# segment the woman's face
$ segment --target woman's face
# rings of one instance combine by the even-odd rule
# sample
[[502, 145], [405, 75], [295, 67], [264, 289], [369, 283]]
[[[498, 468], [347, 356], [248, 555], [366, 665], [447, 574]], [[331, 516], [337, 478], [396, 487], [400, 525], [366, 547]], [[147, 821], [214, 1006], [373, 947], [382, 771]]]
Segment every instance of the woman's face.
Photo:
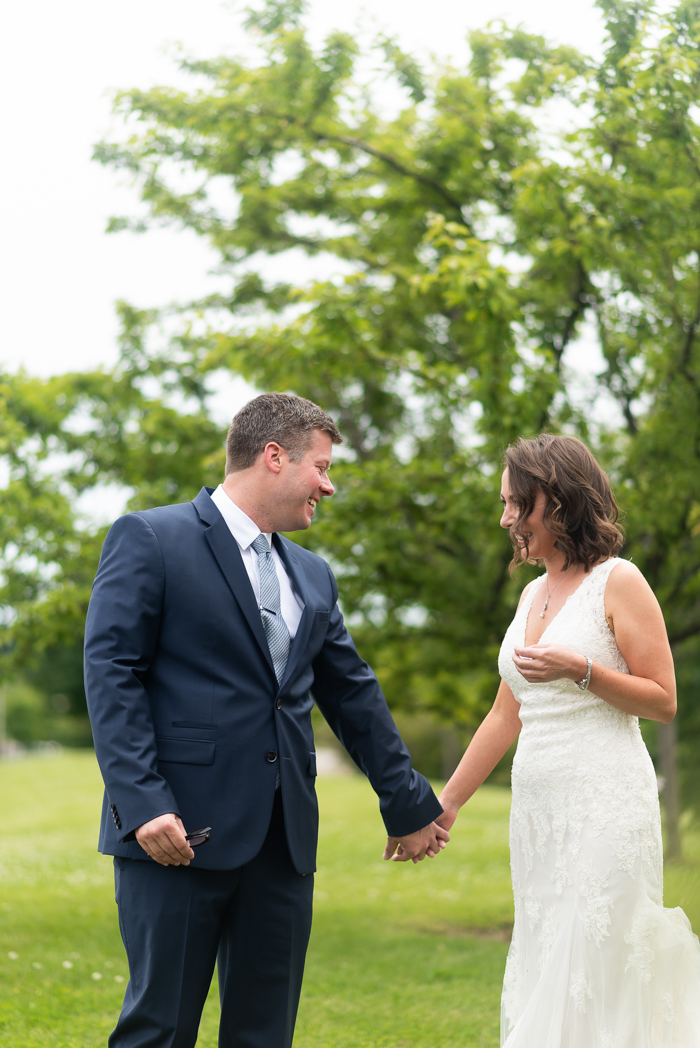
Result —
[[[524, 538], [527, 537], [529, 546], [528, 555], [530, 559], [538, 560], [550, 557], [555, 553], [555, 538], [543, 525], [543, 514], [546, 500], [544, 492], [540, 491], [536, 497], [534, 506], [529, 516], [520, 522], [519, 527], [520, 534], [515, 535], [522, 551], [525, 546]], [[520, 512], [512, 500], [507, 467], [502, 474], [501, 495], [501, 501], [503, 505], [503, 511], [500, 523], [503, 528], [510, 529], [515, 525]]]

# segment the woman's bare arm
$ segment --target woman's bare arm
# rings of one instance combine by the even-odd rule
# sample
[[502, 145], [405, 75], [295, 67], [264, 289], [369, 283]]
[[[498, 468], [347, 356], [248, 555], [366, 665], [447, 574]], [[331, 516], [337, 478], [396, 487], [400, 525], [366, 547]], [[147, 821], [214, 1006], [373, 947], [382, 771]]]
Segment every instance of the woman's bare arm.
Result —
[[449, 829], [463, 804], [470, 798], [498, 763], [518, 736], [521, 726], [519, 715], [520, 707], [508, 685], [502, 681], [492, 708], [480, 725], [457, 768], [439, 797], [445, 813], [437, 821], [444, 829]]
[[[515, 699], [510, 688], [502, 680], [492, 708], [478, 729], [457, 768], [442, 792], [440, 800], [445, 813], [436, 820], [439, 825], [448, 830], [455, 820], [459, 809], [473, 794], [502, 758], [517, 737], [522, 726], [519, 717], [520, 706]], [[535, 583], [529, 583], [522, 592], [518, 604], [519, 610], [530, 588]]]
[[[676, 711], [676, 688], [673, 661], [662, 613], [655, 595], [639, 570], [628, 562], [622, 561], [611, 571], [607, 584], [605, 600], [606, 616], [620, 651], [630, 669], [628, 675], [594, 662], [588, 691], [624, 712], [666, 723], [673, 719]], [[562, 645], [539, 644], [515, 649], [514, 664], [529, 683], [545, 682], [567, 678], [577, 682], [586, 676], [586, 657]]]

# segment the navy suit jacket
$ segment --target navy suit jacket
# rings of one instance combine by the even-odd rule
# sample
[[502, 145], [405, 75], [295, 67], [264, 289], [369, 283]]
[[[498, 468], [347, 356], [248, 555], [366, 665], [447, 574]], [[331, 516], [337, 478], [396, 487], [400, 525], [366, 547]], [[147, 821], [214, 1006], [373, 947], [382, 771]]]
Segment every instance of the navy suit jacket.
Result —
[[188, 831], [211, 825], [211, 841], [195, 851], [197, 867], [229, 870], [250, 861], [260, 850], [269, 825], [279, 767], [287, 841], [294, 866], [300, 874], [315, 870], [318, 817], [315, 789], [316, 761], [311, 723], [312, 695], [328, 723], [376, 790], [388, 834], [400, 837], [430, 823], [442, 810], [427, 781], [413, 769], [373, 672], [357, 653], [337, 605], [337, 585], [326, 561], [276, 534], [272, 537], [295, 589], [305, 606], [282, 681], [278, 686], [254, 594], [237, 543], [205, 487], [193, 502], [128, 514], [117, 520], [106, 537], [88, 611], [85, 641], [85, 682], [97, 756], [106, 786], [99, 844], [102, 853], [148, 860], [133, 834], [140, 825], [164, 813], [179, 813]]

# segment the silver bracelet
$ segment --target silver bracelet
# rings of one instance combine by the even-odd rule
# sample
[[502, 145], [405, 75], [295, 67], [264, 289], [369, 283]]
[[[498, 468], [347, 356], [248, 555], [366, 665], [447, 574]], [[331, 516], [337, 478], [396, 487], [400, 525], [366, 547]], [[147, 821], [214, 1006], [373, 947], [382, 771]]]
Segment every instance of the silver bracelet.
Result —
[[582, 680], [575, 682], [577, 687], [582, 691], [586, 691], [588, 689], [590, 682], [592, 666], [592, 659], [586, 656], [587, 670], [586, 674]]

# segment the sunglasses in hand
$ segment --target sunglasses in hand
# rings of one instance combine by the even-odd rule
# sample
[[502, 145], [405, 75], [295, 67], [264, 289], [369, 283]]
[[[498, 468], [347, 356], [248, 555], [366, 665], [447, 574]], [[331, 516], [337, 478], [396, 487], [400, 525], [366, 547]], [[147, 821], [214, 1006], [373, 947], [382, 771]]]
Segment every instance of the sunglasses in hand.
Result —
[[193, 849], [194, 848], [209, 841], [211, 831], [211, 827], [205, 827], [192, 832], [185, 835], [185, 838]]

